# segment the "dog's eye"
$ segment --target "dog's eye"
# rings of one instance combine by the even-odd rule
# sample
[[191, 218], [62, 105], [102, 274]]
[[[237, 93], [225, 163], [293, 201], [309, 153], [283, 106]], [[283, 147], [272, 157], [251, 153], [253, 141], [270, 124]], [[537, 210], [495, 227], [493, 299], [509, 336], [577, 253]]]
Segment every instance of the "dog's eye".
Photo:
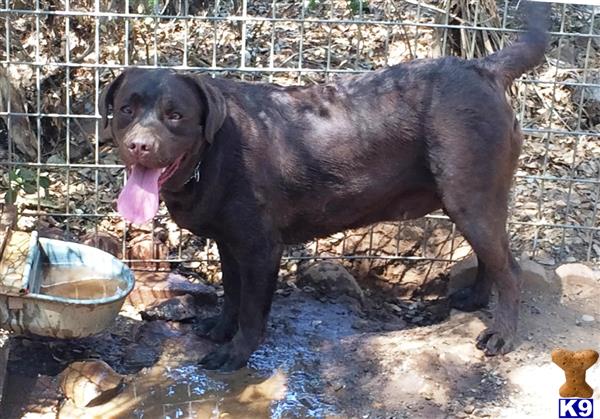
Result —
[[176, 112], [172, 112], [168, 114], [168, 119], [171, 120], [179, 120], [183, 117], [182, 116], [180, 113]]
[[127, 105], [124, 106], [120, 108], [121, 112], [125, 114], [130, 115], [134, 112], [133, 111], [131, 107]]

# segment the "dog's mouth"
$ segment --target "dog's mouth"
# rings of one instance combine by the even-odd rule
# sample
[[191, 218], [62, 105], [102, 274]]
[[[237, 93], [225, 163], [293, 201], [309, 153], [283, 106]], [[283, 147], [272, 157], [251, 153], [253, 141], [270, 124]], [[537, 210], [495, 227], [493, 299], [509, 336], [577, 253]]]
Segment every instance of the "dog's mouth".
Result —
[[176, 173], [185, 155], [183, 154], [166, 167], [158, 168], [149, 168], [139, 164], [135, 164], [130, 167], [128, 172], [129, 174], [127, 182], [120, 194], [117, 203], [118, 212], [127, 220], [134, 223], [139, 224], [147, 222], [155, 216], [158, 210], [159, 204], [159, 191], [162, 185]]
[[161, 173], [158, 179], [158, 184], [159, 188], [170, 178], [171, 178], [178, 169], [185, 155], [183, 154], [177, 158], [174, 162], [167, 166], [163, 168]]

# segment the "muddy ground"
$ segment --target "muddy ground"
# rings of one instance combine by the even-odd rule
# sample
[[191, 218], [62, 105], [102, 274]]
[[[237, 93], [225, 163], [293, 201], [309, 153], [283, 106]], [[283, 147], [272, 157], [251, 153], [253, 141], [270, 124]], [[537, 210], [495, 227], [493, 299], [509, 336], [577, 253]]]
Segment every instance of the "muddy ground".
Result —
[[[325, 290], [317, 284], [305, 284], [299, 287], [282, 284], [275, 299], [267, 339], [243, 370], [231, 374], [203, 371], [196, 362], [215, 346], [194, 334], [194, 319], [179, 321], [141, 320], [139, 302], [131, 298], [112, 328], [99, 336], [75, 341], [63, 341], [34, 338], [13, 338], [1, 417], [95, 418], [266, 418], [308, 417], [373, 418], [501, 418], [507, 417], [556, 418], [558, 390], [564, 379], [562, 371], [550, 361], [550, 351], [555, 347], [600, 349], [600, 273], [577, 263], [564, 266], [557, 272], [525, 260], [525, 279], [518, 349], [503, 357], [487, 358], [474, 347], [474, 339], [490, 319], [490, 310], [470, 314], [448, 311], [443, 299], [428, 301], [410, 301], [386, 298], [385, 294], [364, 288], [356, 295], [354, 285]], [[122, 392], [107, 402], [94, 407], [79, 408], [60, 392], [57, 376], [68, 364], [80, 359], [102, 359], [125, 378]], [[191, 309], [201, 316], [216, 311], [210, 289], [202, 288]], [[143, 318], [189, 318], [184, 304], [173, 311], [148, 310]], [[597, 364], [588, 371], [588, 380], [600, 398], [600, 368]], [[179, 297], [179, 302], [190, 303], [189, 297]]]

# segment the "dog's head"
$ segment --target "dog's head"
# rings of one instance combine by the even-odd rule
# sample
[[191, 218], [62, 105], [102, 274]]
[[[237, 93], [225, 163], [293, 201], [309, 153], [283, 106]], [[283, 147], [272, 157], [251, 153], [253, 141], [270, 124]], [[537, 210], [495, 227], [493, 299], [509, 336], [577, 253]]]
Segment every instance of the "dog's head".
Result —
[[[129, 69], [125, 71], [104, 89], [100, 101], [103, 128], [108, 128], [119, 149], [120, 156], [127, 166], [139, 164], [148, 168], [167, 168], [181, 158], [193, 159], [204, 141], [211, 143], [223, 123], [225, 116], [225, 102], [220, 92], [211, 85], [207, 76], [181, 74], [168, 70]], [[107, 119], [112, 112], [112, 120]]]
[[[201, 156], [204, 145], [212, 143], [226, 116], [225, 101], [219, 90], [213, 87], [208, 76], [182, 74], [169, 70], [130, 69], [125, 71], [106, 87], [101, 95], [100, 106], [103, 127], [108, 130], [119, 148], [119, 154], [131, 175], [119, 199], [119, 211], [132, 221], [139, 222], [150, 213], [131, 210], [121, 211], [125, 206], [148, 207], [150, 201], [158, 203], [158, 189], [167, 182], [176, 186], [183, 184], [189, 178]], [[149, 195], [139, 191], [150, 191]]]

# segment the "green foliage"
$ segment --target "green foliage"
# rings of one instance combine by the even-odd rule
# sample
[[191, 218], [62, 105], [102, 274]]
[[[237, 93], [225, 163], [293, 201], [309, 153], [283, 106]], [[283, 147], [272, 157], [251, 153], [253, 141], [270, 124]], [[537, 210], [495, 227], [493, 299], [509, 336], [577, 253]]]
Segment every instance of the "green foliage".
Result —
[[363, 10], [367, 7], [367, 1], [363, 0], [361, 4], [360, 0], [348, 0], [348, 4], [350, 8], [354, 14], [361, 12], [361, 6]]
[[[27, 194], [32, 194], [38, 191], [37, 175], [36, 171], [28, 168], [18, 168], [9, 170], [7, 174], [4, 177], [4, 183], [8, 185], [8, 189], [5, 198], [5, 203], [10, 204], [14, 204], [20, 191], [22, 191]], [[45, 176], [39, 176], [39, 187], [40, 187], [47, 191], [50, 185], [50, 179]]]
[[[347, 2], [348, 6], [353, 13], [354, 14], [356, 14], [368, 8], [368, 0], [363, 0], [361, 6], [361, 1], [359, 0], [347, 0]], [[316, 9], [318, 2], [318, 0], [309, 0], [307, 8], [312, 11]], [[361, 11], [361, 7], [362, 5], [362, 9]]]

